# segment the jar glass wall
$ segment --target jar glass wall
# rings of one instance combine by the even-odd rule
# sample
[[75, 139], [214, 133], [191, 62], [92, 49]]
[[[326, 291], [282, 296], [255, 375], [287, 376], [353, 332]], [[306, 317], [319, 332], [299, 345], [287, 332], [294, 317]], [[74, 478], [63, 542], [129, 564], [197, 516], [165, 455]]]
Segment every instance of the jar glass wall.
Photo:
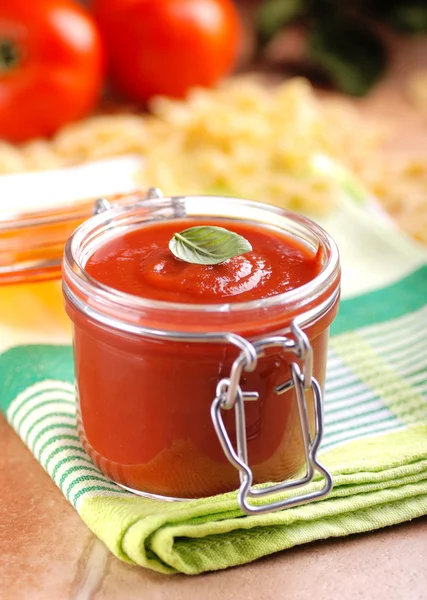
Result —
[[[273, 335], [285, 335], [292, 339], [291, 325], [296, 317], [307, 316], [304, 329], [313, 349], [313, 374], [322, 387], [325, 377], [329, 326], [337, 312], [340, 275], [338, 254], [335, 244], [322, 229], [307, 219], [270, 206], [228, 198], [186, 197], [144, 201], [131, 206], [111, 209], [85, 222], [71, 237], [66, 246], [63, 269], [64, 291], [67, 311], [73, 323], [79, 433], [85, 448], [99, 468], [113, 480], [136, 491], [178, 498], [200, 497], [236, 489], [240, 483], [238, 473], [226, 458], [213, 426], [210, 411], [218, 382], [228, 374], [240, 350], [226, 335], [233, 334], [251, 342]], [[233, 221], [243, 221], [275, 229], [295, 238], [313, 253], [321, 251], [322, 265], [319, 274], [309, 283], [283, 294], [249, 302], [196, 305], [149, 300], [120, 292], [95, 281], [85, 270], [85, 264], [95, 250], [114, 237], [161, 220], [214, 218], [231, 227]], [[257, 392], [258, 400], [245, 403], [247, 448], [255, 483], [276, 482], [296, 476], [304, 468], [305, 456], [295, 390], [278, 395], [277, 388], [290, 378], [290, 362], [294, 360], [279, 347], [268, 349], [259, 359], [254, 372], [243, 372], [240, 383], [243, 392]], [[224, 411], [224, 422], [233, 444], [236, 436], [233, 411]], [[307, 401], [310, 424], [314, 435], [314, 411], [312, 395], [308, 392]]]

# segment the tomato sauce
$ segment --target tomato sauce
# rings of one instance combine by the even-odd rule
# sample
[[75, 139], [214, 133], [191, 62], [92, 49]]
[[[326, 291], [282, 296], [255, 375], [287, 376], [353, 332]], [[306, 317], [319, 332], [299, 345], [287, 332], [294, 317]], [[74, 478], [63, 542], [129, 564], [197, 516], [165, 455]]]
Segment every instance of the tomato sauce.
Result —
[[[74, 324], [75, 364], [79, 395], [78, 415], [80, 436], [87, 451], [98, 466], [112, 479], [135, 490], [175, 497], [198, 497], [236, 489], [239, 484], [238, 473], [226, 459], [213, 427], [210, 410], [218, 380], [228, 376], [238, 350], [229, 344], [210, 344], [205, 341], [187, 342], [154, 339], [118, 330], [90, 319], [67, 301], [67, 310]], [[97, 281], [122, 292], [147, 299], [202, 306], [213, 304], [227, 305], [266, 298], [292, 290], [313, 280], [322, 269], [323, 259], [321, 249], [316, 252], [293, 237], [273, 228], [247, 222], [184, 219], [148, 224], [108, 240], [94, 251], [86, 262], [85, 271]], [[259, 392], [259, 400], [245, 403], [249, 463], [254, 473], [254, 482], [281, 481], [298, 473], [304, 467], [304, 453], [294, 390], [278, 396], [274, 388], [290, 378], [289, 363], [294, 357], [275, 349], [259, 360], [255, 372], [243, 372], [242, 389]], [[204, 224], [221, 225], [245, 237], [252, 244], [252, 251], [214, 266], [191, 264], [176, 259], [169, 250], [168, 243], [174, 233], [191, 226]], [[325, 376], [328, 329], [337, 309], [336, 304], [308, 330], [314, 354], [314, 375], [323, 386]], [[231, 439], [235, 442], [234, 411], [223, 411], [224, 420]], [[265, 325], [259, 313], [251, 326], [254, 336], [265, 333]], [[312, 400], [309, 396], [310, 421], [314, 418]], [[203, 334], [205, 324], [200, 321], [199, 329]], [[290, 326], [284, 317], [282, 327]], [[185, 332], [185, 318], [181, 326]]]
[[119, 238], [111, 240], [95, 251], [86, 264], [86, 271], [100, 282], [121, 291], [145, 298], [173, 302], [210, 304], [214, 303], [245, 302], [283, 293], [307, 283], [319, 273], [321, 266], [320, 250], [315, 254], [296, 240], [274, 229], [241, 223], [230, 223], [229, 229], [246, 238], [252, 244], [252, 252], [237, 256], [217, 265], [203, 265], [184, 262], [174, 257], [168, 246], [169, 241], [175, 233], [196, 225], [222, 225], [212, 221], [194, 222], [187, 220], [160, 223], [135, 230]]

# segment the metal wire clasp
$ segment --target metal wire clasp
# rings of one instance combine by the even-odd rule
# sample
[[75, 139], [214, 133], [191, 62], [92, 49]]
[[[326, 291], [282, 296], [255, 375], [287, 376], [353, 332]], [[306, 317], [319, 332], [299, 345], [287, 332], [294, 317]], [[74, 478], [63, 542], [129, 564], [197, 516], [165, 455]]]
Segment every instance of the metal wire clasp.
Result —
[[[114, 207], [106, 198], [99, 198], [95, 200], [92, 211], [92, 213], [94, 216], [102, 213]], [[151, 187], [142, 195], [141, 200], [155, 199], [164, 197], [162, 191], [158, 188]]]
[[[238, 494], [238, 502], [242, 511], [250, 515], [264, 513], [291, 507], [323, 498], [332, 490], [333, 482], [330, 473], [318, 462], [317, 453], [323, 434], [323, 402], [321, 389], [319, 384], [312, 374], [313, 366], [313, 354], [310, 342], [296, 318], [290, 326], [295, 339], [279, 336], [274, 336], [251, 343], [246, 341], [247, 345], [240, 353], [232, 365], [230, 377], [221, 379], [217, 386], [216, 395], [211, 406], [211, 416], [216, 433], [226, 456], [231, 464], [239, 471], [240, 483]], [[241, 371], [255, 371], [258, 358], [262, 357], [267, 349], [277, 347], [297, 357], [303, 364], [302, 371], [297, 362], [290, 362], [290, 379], [274, 389], [277, 394], [282, 394], [294, 387], [297, 402], [306, 462], [306, 474], [301, 478], [282, 482], [262, 488], [252, 488], [253, 474], [248, 462], [244, 401], [258, 399], [257, 392], [243, 392], [240, 386]], [[324, 479], [324, 486], [319, 490], [259, 505], [250, 504], [247, 499], [266, 496], [287, 490], [292, 490], [308, 484], [312, 481], [316, 471], [322, 474]], [[233, 408], [235, 412], [237, 451], [233, 447], [224, 424], [221, 412]], [[315, 414], [315, 432], [314, 437], [310, 430], [306, 394], [310, 389], [313, 395]]]

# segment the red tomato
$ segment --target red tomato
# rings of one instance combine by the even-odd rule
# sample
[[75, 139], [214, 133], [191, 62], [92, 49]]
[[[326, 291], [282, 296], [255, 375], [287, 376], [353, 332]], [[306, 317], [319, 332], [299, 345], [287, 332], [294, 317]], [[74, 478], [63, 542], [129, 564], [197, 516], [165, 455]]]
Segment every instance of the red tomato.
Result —
[[0, 137], [16, 142], [35, 137], [52, 135], [61, 125], [82, 117], [92, 110], [97, 101], [103, 80], [103, 56], [100, 37], [87, 11], [72, 0], [2, 0], [0, 4]]
[[111, 76], [113, 82], [123, 93], [136, 100], [144, 102], [153, 95], [164, 95], [183, 98], [190, 87], [201, 86], [210, 87], [231, 70], [237, 57], [241, 39], [241, 27], [238, 13], [231, 0], [93, 0], [93, 11], [105, 40], [109, 56]]

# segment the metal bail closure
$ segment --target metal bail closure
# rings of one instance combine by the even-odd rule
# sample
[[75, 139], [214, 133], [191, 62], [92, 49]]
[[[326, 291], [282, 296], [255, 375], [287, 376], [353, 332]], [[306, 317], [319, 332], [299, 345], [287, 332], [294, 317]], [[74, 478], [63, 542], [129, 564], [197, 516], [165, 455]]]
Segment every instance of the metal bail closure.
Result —
[[[281, 336], [274, 336], [257, 341], [252, 344], [246, 341], [248, 347], [242, 350], [232, 365], [230, 377], [222, 379], [217, 385], [216, 396], [211, 406], [211, 416], [215, 430], [224, 452], [230, 463], [240, 472], [240, 487], [238, 493], [238, 502], [242, 511], [250, 515], [266, 513], [303, 504], [323, 498], [332, 490], [333, 480], [326, 468], [319, 463], [317, 454], [323, 435], [323, 400], [319, 382], [312, 376], [313, 354], [309, 340], [295, 319], [290, 326], [296, 340]], [[302, 372], [297, 362], [290, 362], [291, 378], [274, 390], [279, 395], [295, 387], [306, 465], [306, 474], [298, 479], [288, 480], [265, 487], [252, 488], [253, 474], [248, 462], [244, 402], [250, 400], [256, 400], [259, 395], [255, 392], [242, 392], [240, 385], [240, 378], [243, 370], [252, 372], [256, 367], [257, 359], [263, 356], [266, 350], [273, 347], [281, 348], [285, 352], [290, 352], [303, 362]], [[248, 498], [260, 498], [281, 492], [297, 489], [311, 482], [316, 472], [323, 476], [324, 484], [320, 490], [305, 493], [263, 504], [249, 504]], [[223, 421], [221, 411], [235, 409], [237, 451], [232, 445]], [[311, 391], [313, 395], [315, 415], [315, 432], [314, 437], [310, 430], [306, 392]]]
[[[102, 197], [95, 200], [92, 211], [93, 216], [100, 214], [110, 209], [115, 207], [116, 205], [110, 203], [107, 199]], [[152, 199], [157, 199], [164, 197], [162, 192], [159, 188], [151, 187], [141, 196], [141, 201]]]

